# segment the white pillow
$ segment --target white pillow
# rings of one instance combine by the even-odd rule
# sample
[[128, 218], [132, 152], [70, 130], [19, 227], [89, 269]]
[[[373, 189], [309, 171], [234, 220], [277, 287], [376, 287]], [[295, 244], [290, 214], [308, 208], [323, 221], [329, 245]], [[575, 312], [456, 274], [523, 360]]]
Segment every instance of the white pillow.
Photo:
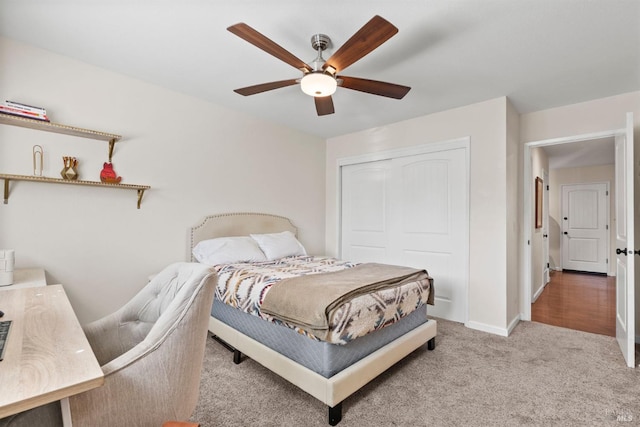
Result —
[[280, 233], [262, 234], [252, 234], [250, 235], [257, 243], [262, 251], [266, 256], [268, 260], [272, 260], [295, 255], [306, 255], [306, 251], [302, 244], [298, 241], [292, 232], [288, 231], [285, 231]]
[[255, 240], [248, 236], [240, 236], [238, 237], [227, 237], [204, 240], [200, 242], [194, 247], [192, 252], [195, 258], [201, 263], [211, 265], [226, 264], [238, 262], [249, 262], [264, 261], [268, 260], [258, 246]]

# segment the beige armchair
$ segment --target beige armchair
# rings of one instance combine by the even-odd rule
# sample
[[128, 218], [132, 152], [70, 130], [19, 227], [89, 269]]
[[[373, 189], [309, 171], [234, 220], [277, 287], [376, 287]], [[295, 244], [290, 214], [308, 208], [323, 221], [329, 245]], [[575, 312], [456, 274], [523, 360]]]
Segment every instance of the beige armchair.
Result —
[[[196, 406], [210, 314], [217, 277], [207, 265], [194, 263], [176, 263], [165, 268], [122, 308], [112, 314], [85, 326], [85, 333], [105, 375], [104, 386], [73, 396], [69, 400], [73, 427], [112, 427], [117, 426], [158, 427], [168, 420], [188, 420]], [[62, 420], [59, 401], [0, 420], [0, 426], [61, 426]]]

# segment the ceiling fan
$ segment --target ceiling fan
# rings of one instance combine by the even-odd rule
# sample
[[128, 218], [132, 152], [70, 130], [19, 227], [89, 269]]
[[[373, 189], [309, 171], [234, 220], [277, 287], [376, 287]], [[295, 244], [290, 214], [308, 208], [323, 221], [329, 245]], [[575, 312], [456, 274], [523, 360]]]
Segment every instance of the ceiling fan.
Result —
[[401, 99], [410, 91], [410, 87], [384, 82], [337, 74], [362, 58], [381, 45], [398, 32], [398, 28], [381, 17], [376, 15], [348, 40], [326, 61], [322, 57], [322, 53], [330, 43], [329, 37], [323, 34], [316, 34], [311, 39], [312, 48], [317, 51], [317, 57], [311, 64], [307, 64], [268, 38], [244, 23], [239, 23], [226, 28], [232, 33], [279, 59], [301, 71], [304, 75], [300, 78], [277, 81], [250, 86], [234, 90], [236, 93], [247, 96], [298, 84], [304, 93], [314, 97], [317, 114], [321, 116], [335, 113], [331, 95], [336, 91], [337, 86], [381, 96], [397, 99]]

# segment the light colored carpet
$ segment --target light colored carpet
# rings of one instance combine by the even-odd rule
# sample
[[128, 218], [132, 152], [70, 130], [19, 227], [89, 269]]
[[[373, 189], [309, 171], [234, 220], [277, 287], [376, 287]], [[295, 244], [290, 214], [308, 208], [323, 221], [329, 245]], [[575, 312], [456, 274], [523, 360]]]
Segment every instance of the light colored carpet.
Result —
[[[343, 418], [339, 426], [519, 426], [523, 425], [562, 426], [640, 425], [640, 369], [627, 368], [614, 338], [530, 322], [520, 322], [510, 337], [501, 337], [469, 329], [458, 323], [439, 320], [435, 351], [420, 348], [343, 402]], [[328, 426], [326, 406], [250, 359], [234, 366], [231, 353], [210, 338], [206, 348], [199, 403], [192, 420], [200, 422], [203, 427], [216, 426]]]

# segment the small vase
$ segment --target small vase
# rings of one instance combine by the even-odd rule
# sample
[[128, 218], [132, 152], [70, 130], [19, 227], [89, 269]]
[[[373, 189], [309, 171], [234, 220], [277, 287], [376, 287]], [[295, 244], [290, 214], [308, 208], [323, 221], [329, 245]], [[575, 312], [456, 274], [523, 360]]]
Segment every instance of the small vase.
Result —
[[77, 163], [77, 159], [74, 157], [63, 156], [63, 162], [64, 166], [61, 172], [62, 178], [68, 180], [78, 180]]

